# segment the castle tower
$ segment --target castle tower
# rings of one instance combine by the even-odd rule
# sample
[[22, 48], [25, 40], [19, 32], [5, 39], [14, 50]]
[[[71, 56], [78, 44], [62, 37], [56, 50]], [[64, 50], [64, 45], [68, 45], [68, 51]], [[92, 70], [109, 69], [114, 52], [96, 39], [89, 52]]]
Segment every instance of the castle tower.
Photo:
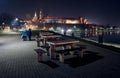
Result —
[[85, 17], [84, 22], [84, 24], [88, 24], [88, 21]]
[[83, 19], [80, 15], [79, 21], [80, 19], [80, 24], [83, 24]]
[[34, 16], [32, 20], [33, 22], [37, 22], [38, 19], [36, 11], [35, 12]]
[[34, 18], [35, 17], [37, 17], [37, 14], [35, 10]]
[[41, 20], [43, 16], [42, 15], [42, 11], [40, 9], [40, 13], [39, 18]]

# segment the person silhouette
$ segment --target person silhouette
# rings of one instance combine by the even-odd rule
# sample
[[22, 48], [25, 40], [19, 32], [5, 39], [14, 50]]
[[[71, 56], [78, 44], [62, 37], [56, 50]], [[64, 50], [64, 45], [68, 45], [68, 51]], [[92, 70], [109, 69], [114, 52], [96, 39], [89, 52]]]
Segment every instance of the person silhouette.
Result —
[[29, 41], [31, 41], [31, 39], [32, 33], [30, 27], [28, 30], [28, 33], [27, 33]]
[[22, 31], [22, 37], [23, 41], [26, 41], [27, 39], [27, 30], [24, 28]]

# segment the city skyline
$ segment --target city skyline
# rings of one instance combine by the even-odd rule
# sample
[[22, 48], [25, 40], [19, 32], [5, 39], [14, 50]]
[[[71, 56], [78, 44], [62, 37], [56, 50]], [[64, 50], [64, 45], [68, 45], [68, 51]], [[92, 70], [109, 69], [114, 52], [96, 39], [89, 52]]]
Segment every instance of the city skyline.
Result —
[[119, 19], [120, 21], [120, 17], [119, 12], [120, 14], [119, 7], [119, 2], [115, 1], [116, 0], [112, 1], [113, 0], [109, 1], [105, 1], [99, 0], [101, 1], [91, 0], [92, 1], [83, 0], [85, 1], [81, 0], [74, 0], [76, 1], [70, 0], [60, 0], [62, 1], [56, 0], [25, 0], [0, 0], [0, 13], [9, 13], [13, 15], [17, 16], [21, 18], [26, 18], [28, 16], [33, 17], [34, 15], [35, 10], [38, 14], [41, 9], [42, 9], [42, 10], [44, 14], [47, 14], [51, 16], [57, 16], [68, 17], [72, 17], [79, 18], [77, 17], [82, 16], [86, 18], [90, 21], [90, 23], [100, 24], [107, 25], [107, 24], [111, 25], [115, 25], [119, 26], [120, 24]]

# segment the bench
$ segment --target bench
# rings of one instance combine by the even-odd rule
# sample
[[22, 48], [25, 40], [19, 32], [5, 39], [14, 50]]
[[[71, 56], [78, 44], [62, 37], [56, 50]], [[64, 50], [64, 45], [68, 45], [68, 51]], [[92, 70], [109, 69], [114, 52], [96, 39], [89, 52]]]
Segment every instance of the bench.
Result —
[[48, 57], [49, 55], [49, 50], [50, 46], [39, 46], [42, 48], [46, 50], [47, 52]]
[[42, 60], [42, 56], [44, 52], [45, 53], [46, 52], [41, 49], [35, 49], [35, 50], [37, 54], [38, 63], [39, 62], [43, 61]]
[[81, 57], [82, 59], [83, 57], [83, 49], [86, 49], [86, 47], [77, 47], [69, 49], [54, 51], [59, 54], [59, 58], [60, 62], [64, 63], [64, 54], [70, 52], [68, 53], [72, 52], [72, 54], [77, 53], [77, 55]]

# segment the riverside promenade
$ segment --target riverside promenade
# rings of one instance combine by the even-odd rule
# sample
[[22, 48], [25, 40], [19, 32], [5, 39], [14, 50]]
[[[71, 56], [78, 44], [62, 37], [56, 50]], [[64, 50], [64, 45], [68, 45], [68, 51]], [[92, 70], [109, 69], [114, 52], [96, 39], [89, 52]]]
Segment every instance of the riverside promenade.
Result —
[[79, 60], [75, 57], [69, 58], [66, 57], [65, 63], [63, 64], [61, 63], [57, 60], [50, 60], [48, 56], [44, 55], [43, 54], [43, 58], [44, 62], [41, 62], [41, 63], [37, 61], [37, 54], [34, 50], [34, 49], [38, 49], [37, 45], [36, 47], [36, 43], [33, 39], [33, 41], [22, 41], [20, 35], [16, 35], [9, 35], [1, 36], [0, 34], [0, 78], [120, 78], [120, 53], [114, 52], [110, 50], [101, 48], [96, 46], [80, 42], [83, 44], [86, 44], [87, 46], [87, 50], [86, 48], [84, 56], [83, 58]]

